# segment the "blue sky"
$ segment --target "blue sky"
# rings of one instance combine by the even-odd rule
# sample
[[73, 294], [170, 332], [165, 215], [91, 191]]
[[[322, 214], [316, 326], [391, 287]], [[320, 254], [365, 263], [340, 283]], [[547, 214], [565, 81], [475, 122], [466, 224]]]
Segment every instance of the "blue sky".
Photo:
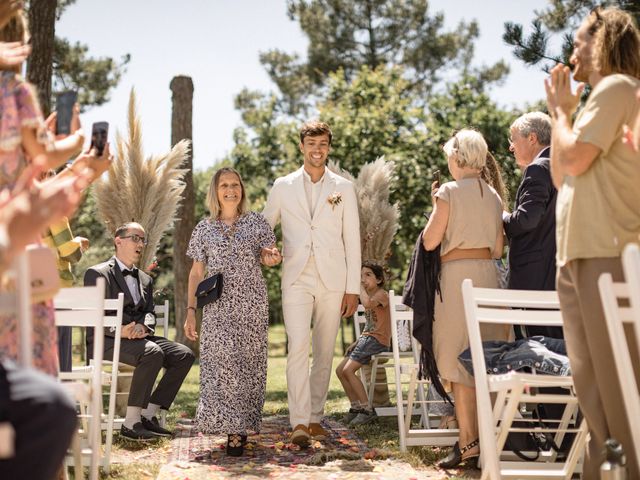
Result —
[[[132, 59], [118, 87], [112, 92], [110, 103], [86, 112], [82, 118], [85, 129], [89, 131], [93, 121], [108, 120], [111, 126], [110, 138], [114, 141], [116, 128], [125, 135], [128, 98], [132, 86], [136, 89], [146, 155], [164, 153], [170, 146], [171, 98], [169, 83], [175, 75], [190, 75], [194, 83], [193, 126], [194, 144], [194, 165], [196, 169], [207, 169], [233, 148], [232, 130], [242, 124], [239, 115], [233, 108], [233, 97], [244, 87], [265, 91], [275, 89], [259, 62], [258, 53], [273, 48], [304, 55], [307, 43], [297, 24], [286, 17], [286, 0], [156, 0], [152, 1], [118, 0], [80, 0], [66, 10], [56, 27], [56, 34], [87, 44], [92, 55], [119, 57], [127, 53], [131, 54]], [[503, 86], [494, 88], [490, 95], [502, 105], [520, 105], [542, 99], [544, 74], [537, 68], [526, 68], [512, 55], [510, 47], [504, 45], [501, 39], [504, 21], [514, 21], [529, 25], [535, 10], [543, 8], [548, 2], [542, 0], [431, 0], [430, 11], [443, 11], [448, 28], [454, 28], [460, 20], [477, 19], [481, 36], [475, 47], [475, 60], [478, 65], [489, 65], [502, 58], [510, 64], [512, 72]]]

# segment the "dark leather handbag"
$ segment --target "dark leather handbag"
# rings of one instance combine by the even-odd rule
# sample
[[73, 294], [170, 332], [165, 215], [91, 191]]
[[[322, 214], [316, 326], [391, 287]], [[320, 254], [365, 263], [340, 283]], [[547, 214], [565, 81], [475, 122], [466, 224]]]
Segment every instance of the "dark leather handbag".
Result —
[[218, 273], [199, 283], [196, 290], [197, 307], [202, 308], [206, 305], [219, 299], [222, 293], [223, 285], [223, 280], [222, 273]]

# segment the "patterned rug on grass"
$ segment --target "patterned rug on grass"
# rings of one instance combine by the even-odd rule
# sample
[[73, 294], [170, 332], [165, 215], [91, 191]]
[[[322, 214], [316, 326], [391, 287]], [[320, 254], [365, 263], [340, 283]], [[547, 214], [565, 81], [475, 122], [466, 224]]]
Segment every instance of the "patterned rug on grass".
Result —
[[290, 429], [287, 416], [264, 417], [261, 435], [249, 436], [243, 457], [230, 457], [225, 454], [226, 436], [204, 435], [196, 432], [190, 422], [186, 421], [178, 426], [176, 437], [172, 441], [173, 449], [169, 463], [161, 469], [158, 480], [213, 480], [227, 478], [275, 478], [291, 480], [304, 479], [394, 479], [428, 479], [447, 478], [438, 473], [417, 472], [404, 462], [382, 461], [372, 461], [373, 456], [364, 442], [356, 436], [354, 432], [338, 422], [328, 419], [322, 422], [330, 437], [321, 442], [315, 440], [308, 449], [303, 449], [288, 443]]

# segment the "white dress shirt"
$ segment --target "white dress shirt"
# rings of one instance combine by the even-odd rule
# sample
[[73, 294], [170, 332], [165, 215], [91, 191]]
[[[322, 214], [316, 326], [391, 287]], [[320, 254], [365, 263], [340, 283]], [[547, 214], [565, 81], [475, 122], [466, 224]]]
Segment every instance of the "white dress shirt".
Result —
[[311, 219], [313, 216], [323, 184], [325, 179], [326, 173], [326, 167], [325, 172], [322, 176], [318, 181], [314, 183], [311, 179], [310, 175], [303, 169], [303, 180], [306, 198], [310, 211]]
[[[126, 275], [128, 276], [124, 276], [125, 281], [133, 298], [135, 304], [139, 303], [141, 297], [139, 289], [138, 279], [130, 275]], [[122, 262], [116, 257], [116, 260], [119, 266], [121, 271], [127, 270], [131, 270]]]

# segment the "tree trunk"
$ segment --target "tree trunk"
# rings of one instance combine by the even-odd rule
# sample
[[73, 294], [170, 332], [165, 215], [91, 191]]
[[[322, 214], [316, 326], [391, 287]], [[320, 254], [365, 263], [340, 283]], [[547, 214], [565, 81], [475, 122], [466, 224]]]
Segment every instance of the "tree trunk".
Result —
[[57, 0], [31, 0], [28, 15], [29, 25], [32, 41], [32, 51], [27, 64], [27, 80], [36, 86], [40, 103], [45, 119], [50, 112], [51, 89], [52, 83], [52, 64], [54, 45], [56, 12]]
[[[186, 186], [183, 195], [183, 201], [178, 211], [175, 225], [173, 241], [174, 302], [176, 329], [176, 341], [184, 344], [196, 351], [198, 344], [191, 341], [186, 338], [183, 327], [186, 314], [188, 277], [192, 261], [185, 255], [195, 223], [195, 202], [193, 176], [193, 144], [190, 152], [180, 168], [187, 169], [184, 179]], [[171, 142], [172, 146], [184, 139], [192, 140], [192, 113], [193, 83], [190, 77], [182, 76], [175, 76], [169, 85], [172, 92], [172, 123]]]

